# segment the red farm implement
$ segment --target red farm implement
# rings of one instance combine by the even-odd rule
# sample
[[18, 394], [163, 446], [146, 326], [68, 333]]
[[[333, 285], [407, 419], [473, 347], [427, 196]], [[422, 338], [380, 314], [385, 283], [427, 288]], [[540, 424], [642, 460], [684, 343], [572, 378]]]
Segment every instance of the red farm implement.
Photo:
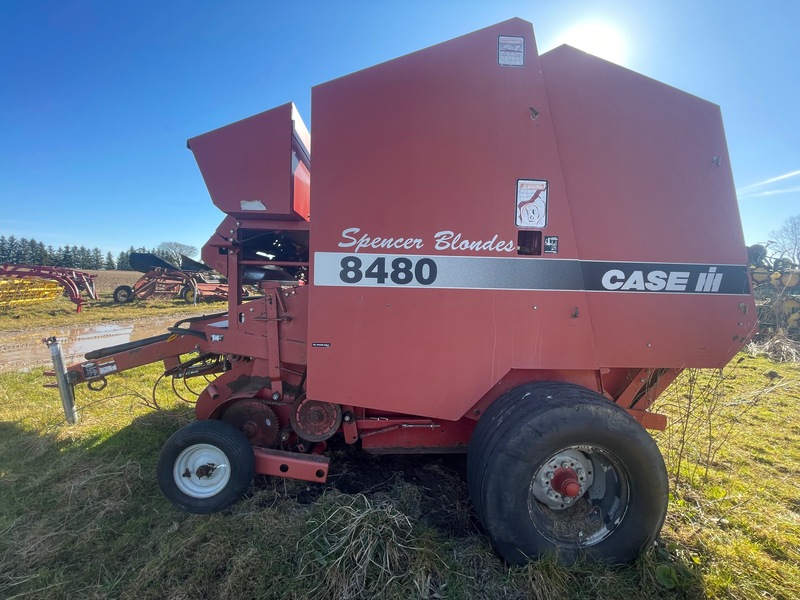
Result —
[[[466, 452], [468, 488], [479, 519], [497, 551], [513, 564], [551, 552], [568, 561], [582, 555], [614, 563], [631, 560], [660, 531], [667, 507], [668, 483], [663, 459], [645, 428], [663, 429], [667, 420], [650, 407], [683, 368], [725, 366], [755, 329], [756, 309], [749, 287], [747, 259], [719, 107], [694, 96], [564, 45], [539, 56], [530, 23], [515, 19], [314, 87], [311, 95], [314, 117], [313, 188], [310, 134], [291, 103], [192, 138], [188, 141], [214, 203], [227, 215], [203, 249], [202, 260], [230, 281], [227, 312], [181, 321], [161, 336], [89, 353], [82, 362], [64, 367], [57, 343], [51, 343], [61, 397], [70, 421], [76, 420], [74, 385], [101, 387], [107, 375], [161, 360], [169, 377], [217, 376], [196, 399], [196, 421], [177, 431], [164, 445], [156, 472], [161, 490], [179, 508], [200, 514], [221, 510], [242, 497], [255, 473], [325, 483], [330, 459], [321, 452], [332, 437], [374, 453]], [[240, 290], [245, 281], [256, 282], [262, 296], [247, 301]]]
[[29, 304], [53, 299], [64, 293], [68, 295], [71, 301], [77, 305], [77, 312], [81, 312], [82, 307], [86, 300], [84, 296], [91, 300], [98, 300], [94, 282], [94, 275], [72, 269], [48, 266], [25, 265], [15, 264], [2, 264], [0, 268], [0, 306], [12, 306]]
[[132, 267], [144, 274], [133, 286], [121, 285], [114, 290], [113, 297], [115, 303], [125, 303], [137, 299], [160, 298], [180, 298], [189, 303], [200, 301], [223, 300], [227, 298], [228, 286], [224, 279], [214, 276], [209, 267], [185, 257], [180, 268], [150, 253], [134, 253], [130, 253], [129, 260]]

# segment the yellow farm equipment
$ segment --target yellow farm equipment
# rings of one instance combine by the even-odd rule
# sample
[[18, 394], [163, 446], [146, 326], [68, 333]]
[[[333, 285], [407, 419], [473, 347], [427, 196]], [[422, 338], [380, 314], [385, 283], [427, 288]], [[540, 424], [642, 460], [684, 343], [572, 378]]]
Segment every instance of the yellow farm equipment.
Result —
[[64, 293], [63, 287], [54, 281], [28, 279], [0, 278], [0, 307], [8, 307], [28, 305], [43, 302], [54, 300]]
[[12, 264], [0, 264], [0, 307], [23, 305], [52, 300], [59, 297], [62, 293], [68, 295], [71, 301], [77, 305], [77, 312], [81, 311], [82, 306], [86, 301], [84, 296], [92, 300], [98, 300], [93, 275], [83, 272], [65, 268], [48, 266]]

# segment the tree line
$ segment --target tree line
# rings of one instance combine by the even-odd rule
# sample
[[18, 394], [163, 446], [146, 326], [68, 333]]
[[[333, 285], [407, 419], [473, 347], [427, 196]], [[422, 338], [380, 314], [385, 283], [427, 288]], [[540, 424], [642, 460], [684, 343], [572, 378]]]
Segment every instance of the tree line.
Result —
[[60, 246], [55, 248], [51, 245], [46, 245], [34, 239], [20, 238], [12, 236], [0, 236], [0, 264], [8, 263], [41, 266], [52, 266], [76, 269], [103, 270], [130, 270], [129, 257], [132, 252], [150, 252], [166, 260], [173, 260], [169, 252], [161, 248], [148, 249], [131, 247], [126, 251], [119, 252], [116, 257], [109, 251], [104, 253], [100, 248], [87, 248], [83, 246]]

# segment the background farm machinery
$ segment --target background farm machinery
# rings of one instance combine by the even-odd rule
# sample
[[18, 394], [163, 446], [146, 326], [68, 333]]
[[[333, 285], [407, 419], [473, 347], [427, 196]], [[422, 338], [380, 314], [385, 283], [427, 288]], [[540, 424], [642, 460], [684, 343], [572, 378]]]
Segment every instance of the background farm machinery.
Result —
[[[163, 446], [156, 474], [165, 496], [184, 510], [203, 514], [223, 509], [245, 494], [254, 473], [326, 482], [330, 459], [322, 453], [333, 436], [373, 453], [466, 452], [468, 488], [477, 516], [497, 551], [511, 563], [554, 552], [569, 562], [583, 555], [615, 563], [630, 560], [658, 534], [666, 514], [668, 485], [663, 459], [645, 428], [665, 428], [666, 419], [649, 408], [684, 368], [724, 366], [748, 340], [757, 326], [744, 242], [719, 108], [698, 98], [565, 46], [539, 56], [530, 23], [515, 19], [314, 87], [314, 192], [311, 196], [311, 136], [293, 104], [287, 104], [188, 140], [214, 204], [227, 215], [202, 250], [202, 261], [229, 280], [227, 312], [182, 320], [161, 336], [91, 352], [79, 363], [65, 367], [56, 341], [50, 340], [59, 390], [68, 419], [75, 421], [74, 385], [101, 389], [109, 375], [159, 360], [172, 378], [214, 377], [197, 397], [194, 422], [176, 432]], [[258, 286], [258, 297], [247, 299], [242, 289], [247, 282]]]
[[0, 306], [19, 306], [51, 300], [65, 294], [77, 307], [77, 312], [81, 312], [82, 306], [88, 300], [94, 300], [98, 298], [93, 275], [77, 270], [58, 267], [14, 264], [2, 264], [0, 268]]
[[201, 301], [223, 300], [227, 298], [228, 292], [227, 280], [214, 273], [210, 267], [181, 255], [181, 266], [179, 267], [151, 253], [133, 252], [129, 256], [129, 263], [133, 269], [144, 274], [133, 286], [123, 285], [117, 287], [113, 293], [114, 303], [125, 303], [138, 299], [159, 298], [182, 299], [189, 303]]
[[750, 273], [757, 305], [760, 336], [767, 337], [780, 332], [784, 333], [791, 339], [800, 342], [800, 268], [790, 260], [780, 256], [768, 256], [768, 245], [754, 245], [747, 248], [750, 265]]

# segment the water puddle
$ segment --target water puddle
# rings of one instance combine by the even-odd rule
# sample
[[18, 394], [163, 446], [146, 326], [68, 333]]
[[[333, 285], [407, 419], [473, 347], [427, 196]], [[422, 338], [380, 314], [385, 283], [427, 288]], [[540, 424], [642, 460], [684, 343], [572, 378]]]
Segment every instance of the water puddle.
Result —
[[186, 315], [178, 314], [142, 320], [75, 326], [65, 326], [23, 331], [0, 332], [0, 372], [26, 371], [32, 368], [51, 365], [50, 353], [42, 339], [55, 335], [61, 342], [67, 364], [83, 361], [84, 354], [90, 351], [166, 333], [168, 328]]

